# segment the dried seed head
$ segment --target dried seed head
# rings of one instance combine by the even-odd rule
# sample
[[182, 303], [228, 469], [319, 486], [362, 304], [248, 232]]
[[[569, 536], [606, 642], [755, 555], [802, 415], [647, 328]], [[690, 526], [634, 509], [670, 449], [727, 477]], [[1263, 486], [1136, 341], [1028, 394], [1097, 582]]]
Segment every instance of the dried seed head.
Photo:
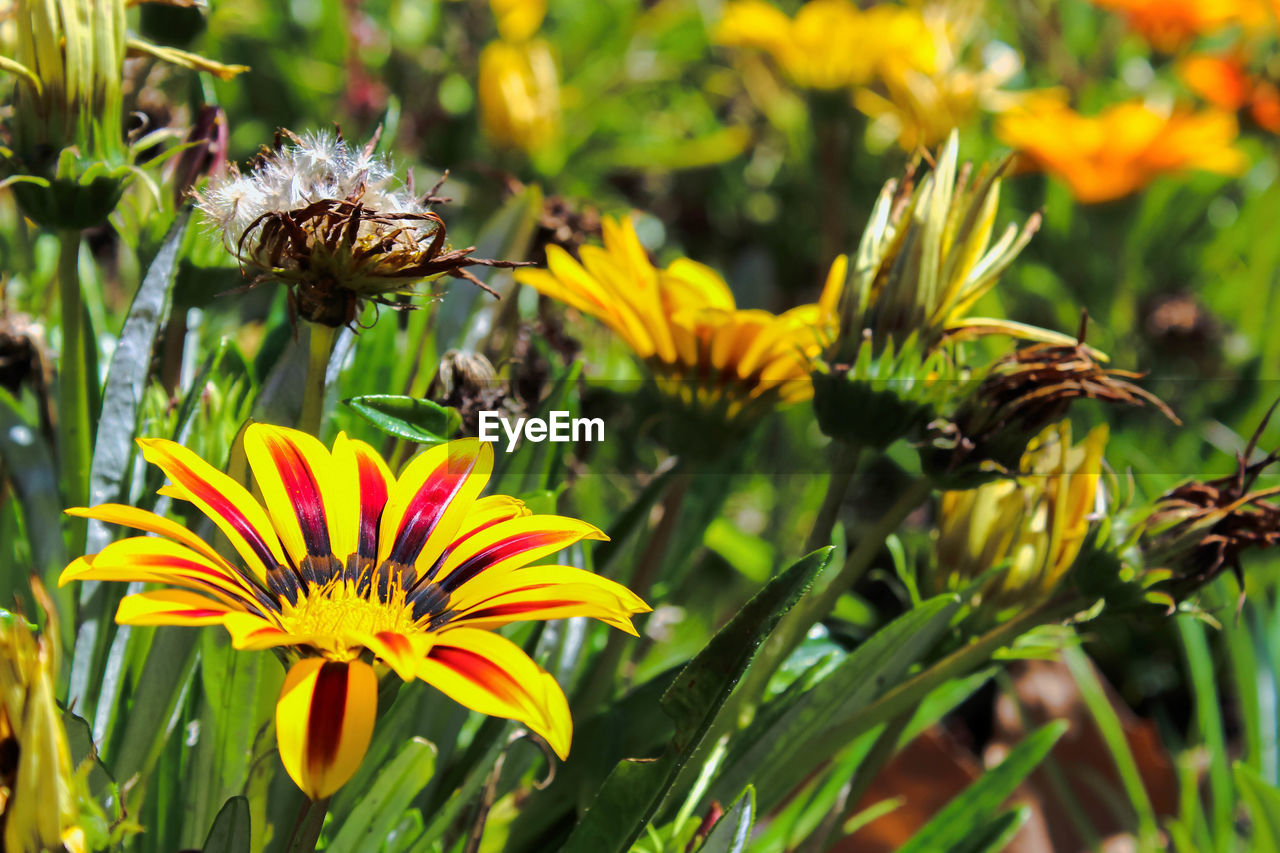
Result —
[[374, 152], [377, 136], [358, 151], [334, 132], [298, 136], [284, 131], [284, 143], [260, 155], [247, 176], [235, 170], [196, 196], [201, 213], [220, 231], [225, 247], [237, 258], [246, 274], [253, 273], [253, 284], [277, 280], [290, 288], [292, 310], [304, 319], [332, 326], [352, 324], [364, 299], [390, 305], [389, 295], [408, 292], [416, 282], [446, 274], [485, 287], [464, 268], [473, 265], [512, 267], [520, 263], [471, 258], [474, 247], [454, 250], [448, 246], [445, 224], [432, 207], [446, 200], [433, 194], [417, 197], [410, 182], [400, 182], [387, 158]]

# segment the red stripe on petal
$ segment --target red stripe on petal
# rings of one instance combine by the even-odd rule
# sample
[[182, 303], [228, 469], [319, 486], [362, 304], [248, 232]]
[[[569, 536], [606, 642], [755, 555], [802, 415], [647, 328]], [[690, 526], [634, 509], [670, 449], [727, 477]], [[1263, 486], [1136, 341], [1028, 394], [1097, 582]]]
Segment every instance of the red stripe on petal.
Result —
[[428, 657], [439, 662], [506, 702], [520, 706], [523, 692], [506, 671], [484, 656], [459, 647], [438, 645], [429, 652]]
[[471, 475], [479, 458], [478, 456], [466, 460], [465, 466], [459, 465], [460, 459], [451, 453], [426, 479], [407, 507], [389, 557], [390, 561], [406, 565], [413, 564], [455, 496]]
[[285, 490], [294, 509], [308, 554], [315, 555], [329, 555], [331, 551], [324, 504], [320, 489], [313, 472], [302, 454], [293, 444], [279, 436], [271, 433], [263, 433], [263, 441], [281, 477]]
[[499, 618], [518, 615], [539, 610], [561, 607], [582, 605], [582, 600], [548, 599], [547, 600], [513, 603], [498, 605], [468, 612], [454, 621], [460, 622], [473, 620], [482, 621], [486, 619]]
[[347, 701], [349, 667], [346, 663], [328, 661], [323, 664], [317, 673], [309, 710], [305, 761], [312, 778], [318, 778], [334, 763], [339, 750]]
[[388, 486], [377, 464], [365, 454], [357, 450], [356, 455], [360, 494], [360, 526], [358, 552], [361, 557], [377, 559], [377, 539], [380, 520], [389, 495]]
[[275, 557], [260, 533], [236, 506], [219, 491], [197, 476], [191, 469], [175, 458], [170, 457], [165, 463], [171, 470], [170, 474], [172, 479], [208, 505], [212, 511], [227, 521], [245, 541], [267, 568], [277, 565]]
[[217, 609], [187, 609], [183, 610], [174, 610], [158, 612], [150, 615], [157, 616], [168, 616], [188, 618], [199, 618], [218, 617], [226, 615], [226, 611]]
[[397, 655], [404, 656], [410, 654], [412, 650], [412, 646], [408, 638], [401, 634], [393, 632], [384, 632], [376, 633], [376, 637], [386, 645], [389, 651]]
[[559, 539], [563, 539], [566, 545], [581, 538], [581, 531], [529, 531], [503, 539], [465, 560], [439, 582], [447, 591], [452, 592], [487, 568], [518, 554], [555, 543]]

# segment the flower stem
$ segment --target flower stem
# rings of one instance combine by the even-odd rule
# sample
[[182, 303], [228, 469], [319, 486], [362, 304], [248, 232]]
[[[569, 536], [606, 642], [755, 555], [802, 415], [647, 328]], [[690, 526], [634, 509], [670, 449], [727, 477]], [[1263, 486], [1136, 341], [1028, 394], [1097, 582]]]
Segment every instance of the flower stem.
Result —
[[804, 553], [808, 553], [830, 544], [831, 535], [841, 507], [861, 455], [861, 446], [837, 441], [834, 450], [834, 457], [826, 494], [804, 548]]
[[330, 801], [329, 796], [319, 800], [304, 799], [286, 849], [290, 853], [314, 853], [321, 831]]
[[[61, 305], [61, 326], [62, 344], [59, 369], [59, 445], [61, 453], [61, 480], [63, 499], [67, 506], [83, 506], [88, 504], [92, 446], [89, 407], [88, 363], [83, 322], [84, 311], [82, 293], [78, 273], [80, 234], [78, 230], [65, 229], [58, 232], [59, 248], [58, 276]], [[67, 553], [76, 554], [84, 551], [87, 522], [83, 519], [67, 518]]]
[[909, 513], [927, 497], [931, 490], [929, 478], [921, 477], [910, 484], [903, 494], [865, 534], [861, 536], [839, 572], [830, 582], [812, 592], [785, 615], [754, 661], [744, 680], [742, 691], [743, 710], [750, 715], [755, 704], [763, 697], [765, 688], [772, 673], [801, 642], [811, 627], [830, 613], [841, 595], [857, 581], [870, 565], [887, 537], [896, 530]]
[[[690, 475], [677, 470], [669, 483], [661, 505], [662, 513], [627, 585], [641, 598], [646, 598], [661, 566], [674, 533], [689, 486]], [[629, 645], [635, 638], [620, 631], [611, 631], [604, 649], [597, 658], [574, 699], [574, 706], [582, 713], [589, 713], [609, 698], [609, 691], [614, 688], [618, 668]]]
[[319, 436], [322, 424], [326, 389], [326, 381], [330, 359], [336, 337], [337, 328], [313, 322], [309, 327], [309, 358], [304, 390], [303, 402], [298, 428], [313, 435]]

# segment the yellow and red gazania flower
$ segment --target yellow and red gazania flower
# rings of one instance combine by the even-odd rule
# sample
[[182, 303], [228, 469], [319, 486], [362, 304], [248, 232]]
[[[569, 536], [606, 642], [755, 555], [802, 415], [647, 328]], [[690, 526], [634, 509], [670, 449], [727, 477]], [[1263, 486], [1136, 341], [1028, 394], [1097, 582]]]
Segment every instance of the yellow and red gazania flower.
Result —
[[782, 314], [738, 308], [727, 284], [716, 271], [691, 259], [679, 258], [663, 269], [653, 266], [630, 221], [606, 217], [603, 226], [604, 247], [582, 246], [580, 263], [558, 246], [547, 247], [547, 270], [526, 269], [516, 272], [516, 280], [603, 322], [650, 366], [660, 390], [698, 410], [718, 415], [727, 423], [746, 423], [777, 405], [807, 399], [811, 394], [812, 359], [835, 329], [836, 309], [848, 265], [842, 255], [833, 265], [819, 303], [798, 306]]
[[1083, 116], [1052, 95], [1027, 98], [1021, 107], [1002, 115], [997, 125], [997, 135], [1032, 165], [1064, 179], [1077, 199], [1088, 204], [1116, 199], [1139, 190], [1159, 175], [1190, 170], [1201, 170], [1224, 174], [1238, 174], [1248, 165], [1244, 154], [1233, 146], [1238, 130], [1235, 115], [1215, 109], [1196, 113], [1184, 110], [1161, 112], [1138, 100], [1112, 104], [1096, 116]]
[[145, 459], [161, 468], [172, 483], [162, 493], [195, 504], [231, 542], [240, 560], [231, 562], [191, 531], [156, 514], [116, 503], [68, 512], [157, 534], [123, 539], [68, 565], [59, 581], [88, 580], [160, 583], [167, 587], [126, 595], [117, 612], [118, 623], [134, 625], [223, 625], [239, 650], [278, 649], [291, 663], [276, 708], [277, 740], [284, 767], [301, 789], [314, 800], [331, 795], [355, 774], [370, 741], [377, 711], [377, 682], [384, 666], [404, 680], [422, 679], [471, 710], [518, 721], [541, 736], [562, 759], [570, 747], [572, 724], [566, 699], [557, 683], [515, 644], [490, 630], [515, 621], [588, 615], [633, 634], [630, 616], [650, 609], [625, 587], [577, 568], [530, 565], [580, 540], [606, 538], [595, 526], [572, 518], [531, 514], [519, 500], [504, 496], [479, 497], [492, 471], [492, 448], [472, 439], [433, 446], [412, 460], [396, 479], [371, 447], [340, 434], [331, 451], [306, 433], [256, 423], [245, 432], [246, 453], [265, 506], [243, 486], [177, 443], [156, 439], [140, 441]]

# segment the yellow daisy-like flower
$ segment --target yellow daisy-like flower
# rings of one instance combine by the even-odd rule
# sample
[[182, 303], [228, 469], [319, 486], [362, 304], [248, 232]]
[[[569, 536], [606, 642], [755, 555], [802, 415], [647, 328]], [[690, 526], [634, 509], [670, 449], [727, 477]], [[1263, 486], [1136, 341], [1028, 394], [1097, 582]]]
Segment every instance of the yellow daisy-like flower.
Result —
[[715, 33], [715, 42], [727, 46], [761, 50], [769, 55], [798, 86], [816, 89], [834, 89], [865, 84], [879, 71], [909, 67], [928, 73], [934, 70], [936, 59], [934, 36], [917, 10], [882, 3], [864, 11], [850, 0], [814, 0], [804, 4], [793, 18], [762, 0], [731, 0]]
[[519, 500], [504, 496], [479, 497], [493, 468], [491, 446], [470, 439], [437, 445], [413, 459], [396, 479], [371, 447], [340, 434], [330, 452], [312, 435], [257, 423], [245, 433], [245, 449], [265, 507], [244, 487], [179, 444], [158, 439], [140, 441], [145, 459], [163, 469], [171, 483], [163, 493], [195, 504], [230, 541], [240, 560], [232, 562], [185, 527], [149, 512], [114, 503], [68, 512], [157, 534], [123, 539], [69, 565], [60, 579], [161, 583], [168, 587], [129, 595], [120, 602], [116, 621], [132, 625], [223, 625], [239, 650], [277, 648], [293, 661], [276, 706], [277, 740], [284, 767], [301, 789], [314, 800], [329, 796], [353, 776], [369, 744], [377, 711], [379, 665], [408, 681], [422, 679], [471, 710], [518, 721], [546, 739], [558, 756], [566, 757], [573, 729], [567, 702], [558, 684], [515, 644], [490, 630], [515, 621], [587, 615], [634, 634], [630, 616], [650, 609], [625, 587], [577, 568], [529, 565], [581, 540], [607, 538], [587, 522], [559, 516], [532, 515]]
[[548, 246], [547, 270], [518, 270], [516, 280], [603, 322], [649, 365], [661, 391], [701, 411], [713, 413], [727, 422], [746, 423], [779, 404], [807, 399], [811, 394], [811, 361], [835, 325], [835, 310], [847, 268], [843, 256], [832, 266], [820, 303], [799, 306], [779, 315], [762, 310], [739, 309], [725, 280], [711, 268], [687, 258], [679, 258], [663, 269], [653, 266], [630, 221], [606, 218], [603, 224], [604, 247], [583, 246], [580, 263], [558, 246]]
[[1190, 170], [1201, 170], [1223, 174], [1238, 174], [1248, 165], [1245, 155], [1233, 146], [1238, 130], [1235, 115], [1220, 110], [1163, 112], [1137, 100], [1113, 104], [1094, 117], [1081, 115], [1053, 96], [1028, 97], [1021, 108], [1003, 114], [997, 125], [997, 135], [1033, 165], [1064, 179], [1079, 202], [1091, 203], [1113, 200], [1138, 191], [1159, 175]]

